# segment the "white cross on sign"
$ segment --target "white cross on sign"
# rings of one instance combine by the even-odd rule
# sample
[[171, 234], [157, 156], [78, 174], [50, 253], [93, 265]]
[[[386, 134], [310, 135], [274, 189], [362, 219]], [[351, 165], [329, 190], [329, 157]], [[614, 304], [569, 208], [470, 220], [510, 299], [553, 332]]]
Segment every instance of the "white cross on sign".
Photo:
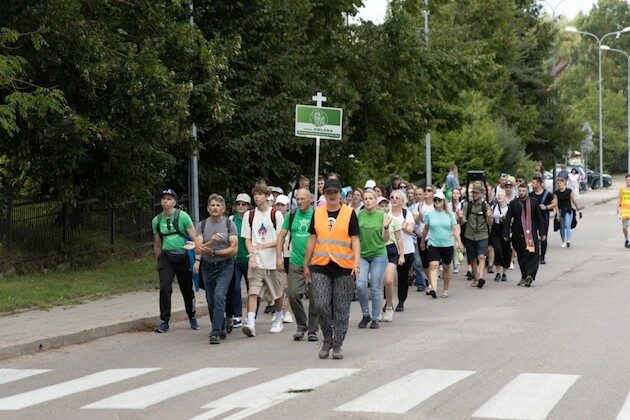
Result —
[[313, 96], [311, 100], [316, 101], [318, 107], [321, 107], [323, 102], [326, 102], [327, 99], [324, 95], [323, 97], [321, 92], [317, 92], [317, 95]]

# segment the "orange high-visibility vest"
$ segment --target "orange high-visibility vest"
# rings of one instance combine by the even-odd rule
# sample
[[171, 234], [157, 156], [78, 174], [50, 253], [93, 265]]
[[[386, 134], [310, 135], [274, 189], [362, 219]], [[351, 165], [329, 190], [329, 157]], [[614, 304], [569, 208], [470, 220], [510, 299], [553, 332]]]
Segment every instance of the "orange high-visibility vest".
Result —
[[328, 214], [326, 206], [316, 207], [314, 225], [317, 237], [313, 257], [311, 261], [312, 265], [326, 266], [331, 260], [343, 268], [351, 269], [355, 266], [356, 262], [353, 255], [351, 238], [348, 233], [349, 224], [353, 210], [348, 205], [342, 205], [333, 227], [331, 231], [329, 227]]
[[624, 186], [619, 189], [619, 208], [620, 214], [623, 219], [630, 218], [630, 189]]

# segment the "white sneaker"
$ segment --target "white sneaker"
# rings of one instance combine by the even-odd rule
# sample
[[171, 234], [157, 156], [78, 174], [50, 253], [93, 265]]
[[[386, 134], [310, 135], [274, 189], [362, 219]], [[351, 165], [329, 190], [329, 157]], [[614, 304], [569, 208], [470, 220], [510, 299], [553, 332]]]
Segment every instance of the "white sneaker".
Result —
[[249, 337], [255, 337], [256, 335], [255, 324], [251, 325], [247, 324], [244, 324], [242, 328], [242, 330], [245, 335]]
[[561, 248], [566, 248], [567, 247], [566, 242], [563, 242], [561, 246]]
[[291, 313], [291, 312], [285, 312], [284, 314], [283, 323], [293, 323], [294, 321], [293, 317]]
[[283, 330], [283, 323], [282, 318], [278, 318], [280, 319], [273, 320], [271, 324], [270, 333], [281, 333]]
[[385, 312], [382, 316], [382, 321], [385, 322], [391, 322], [393, 319], [393, 315], [394, 311], [392, 307], [391, 306], [386, 308]]
[[459, 269], [458, 267], [454, 267], [453, 272], [455, 274], [459, 274]]
[[511, 262], [509, 268], [509, 270], [513, 270], [515, 269], [514, 264], [515, 263]]

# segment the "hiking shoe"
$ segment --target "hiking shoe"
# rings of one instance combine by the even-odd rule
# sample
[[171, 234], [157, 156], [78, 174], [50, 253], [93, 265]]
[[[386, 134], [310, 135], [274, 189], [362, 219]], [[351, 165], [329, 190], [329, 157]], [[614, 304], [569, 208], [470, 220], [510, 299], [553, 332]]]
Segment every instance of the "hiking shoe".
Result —
[[232, 332], [233, 328], [233, 319], [232, 317], [228, 317], [226, 320], [226, 331], [228, 334]]
[[221, 331], [219, 336], [221, 340], [226, 340], [227, 338], [228, 332], [225, 330], [223, 330]]
[[312, 342], [314, 342], [318, 341], [318, 337], [316, 333], [314, 332], [309, 332], [308, 335], [307, 341]]
[[523, 277], [518, 283], [517, 285], [520, 286], [524, 285], [526, 280]]
[[431, 297], [435, 299], [436, 297], [437, 299], [437, 294], [435, 290], [431, 290], [429, 293]]
[[395, 309], [396, 312], [403, 312], [404, 310], [404, 304], [403, 302], [399, 302]]
[[270, 333], [281, 333], [283, 330], [283, 322], [282, 318], [278, 318], [278, 319], [273, 320], [271, 324]]
[[161, 321], [161, 322], [154, 330], [154, 332], [159, 333], [166, 333], [169, 329], [169, 325], [167, 321]]
[[487, 269], [487, 272], [491, 274], [494, 273], [494, 267], [493, 265], [489, 265]]
[[534, 281], [533, 277], [528, 275], [526, 278], [524, 283], [525, 287], [530, 287], [533, 281]]
[[359, 322], [358, 327], [359, 328], [366, 328], [371, 319], [370, 316], [363, 315], [362, 320]]
[[220, 337], [215, 335], [211, 335], [209, 341], [210, 344], [213, 345], [220, 344]]
[[391, 322], [393, 319], [393, 314], [394, 312], [393, 307], [389, 306], [391, 307], [387, 307], [382, 317], [382, 321], [385, 322]]
[[293, 317], [291, 313], [291, 312], [286, 311], [284, 314], [283, 323], [293, 323], [294, 321]]
[[304, 337], [305, 333], [306, 332], [302, 330], [298, 330], [295, 334], [294, 332], [293, 339], [295, 341], [301, 341]]
[[199, 330], [199, 325], [197, 320], [196, 317], [193, 317], [189, 319], [190, 327], [193, 330]]
[[373, 320], [375, 321], [372, 321], [369, 328], [372, 329], [376, 329], [380, 328], [380, 324], [379, 321]]
[[249, 324], [245, 324], [244, 326], [243, 324], [242, 330], [245, 335], [249, 337], [255, 337], [256, 335], [255, 325], [254, 324], [250, 325]]
[[501, 274], [497, 273], [495, 276], [494, 281], [497, 282], [501, 281]]
[[319, 358], [322, 359], [326, 359], [329, 357], [330, 351], [332, 348], [332, 340], [330, 339], [325, 339], [322, 343], [321, 350], [320, 348], [319, 354]]
[[506, 280], [507, 282], [507, 277], [505, 273], [504, 273], [501, 278], [501, 281], [505, 282]]
[[481, 277], [478, 281], [477, 286], [477, 288], [482, 289], [485, 284], [486, 283], [484, 279], [482, 278]]
[[465, 276], [467, 280], [473, 280], [474, 277], [471, 271], [467, 271], [467, 272]]
[[241, 319], [242, 318], [234, 318], [233, 321], [233, 328], [241, 328], [243, 325]]
[[425, 291], [425, 286], [417, 286], [417, 292], [421, 292]]
[[343, 355], [341, 345], [339, 344], [335, 344], [332, 349], [333, 351], [332, 355], [333, 359], [343, 359]]

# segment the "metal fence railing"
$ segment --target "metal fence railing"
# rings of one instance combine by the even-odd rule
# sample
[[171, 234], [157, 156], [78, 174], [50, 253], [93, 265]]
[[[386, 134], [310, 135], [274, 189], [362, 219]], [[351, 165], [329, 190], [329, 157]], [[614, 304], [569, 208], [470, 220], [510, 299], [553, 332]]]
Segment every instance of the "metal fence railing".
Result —
[[10, 193], [0, 197], [0, 256], [4, 255], [14, 263], [24, 262], [53, 257], [57, 261], [69, 261], [75, 256], [104, 252], [116, 252], [147, 247], [152, 242], [151, 220], [160, 210], [160, 204], [152, 197], [136, 201], [112, 204], [96, 200], [87, 200], [73, 204], [50, 200], [13, 200]]

